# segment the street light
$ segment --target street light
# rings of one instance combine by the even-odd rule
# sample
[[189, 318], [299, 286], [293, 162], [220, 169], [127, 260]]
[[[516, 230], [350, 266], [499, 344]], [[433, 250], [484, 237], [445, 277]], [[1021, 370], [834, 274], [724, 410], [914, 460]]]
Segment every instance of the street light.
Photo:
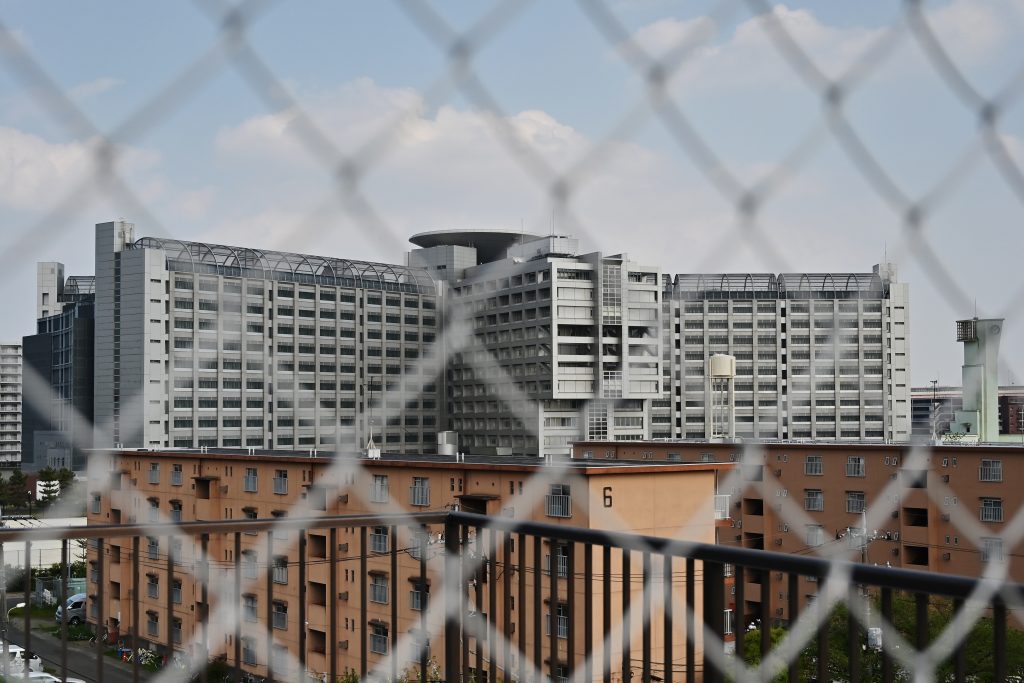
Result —
[[10, 613], [16, 609], [27, 607], [25, 602], [20, 602], [6, 611], [4, 621], [2, 628], [3, 655], [3, 674], [5, 678], [9, 677], [10, 659], [10, 655], [8, 635], [8, 626], [10, 622]]

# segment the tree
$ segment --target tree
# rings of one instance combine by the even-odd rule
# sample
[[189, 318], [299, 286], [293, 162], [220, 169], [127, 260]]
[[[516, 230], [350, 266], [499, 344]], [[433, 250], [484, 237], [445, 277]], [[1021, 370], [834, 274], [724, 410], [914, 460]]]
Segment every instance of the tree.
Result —
[[[966, 669], [977, 683], [987, 683], [994, 680], [994, 625], [991, 617], [985, 616], [975, 622], [963, 643]], [[845, 604], [838, 604], [828, 618], [827, 635], [827, 665], [830, 681], [849, 681], [850, 662], [849, 657], [850, 634], [849, 623], [849, 610]], [[916, 618], [915, 595], [897, 592], [893, 597], [892, 625], [905, 641], [911, 644], [915, 642]], [[928, 611], [928, 643], [934, 641], [949, 625], [955, 614], [952, 601], [930, 595]], [[1007, 627], [1005, 650], [1008, 676], [1024, 676], [1024, 631]], [[862, 630], [860, 665], [862, 681], [882, 681], [883, 653], [866, 647]], [[801, 653], [797, 664], [801, 680], [812, 680], [816, 675], [817, 640], [812, 640]], [[755, 627], [745, 633], [743, 659], [749, 667], [761, 662], [760, 627]], [[936, 668], [933, 681], [950, 681], [954, 680], [954, 663], [950, 656]], [[773, 646], [787, 634], [786, 629], [771, 626], [771, 641]], [[910, 680], [912, 675], [893, 662], [895, 680]], [[877, 619], [881, 613], [877, 597], [871, 600], [872, 615]], [[888, 645], [892, 645], [891, 627], [883, 627], [883, 640], [888, 639]], [[774, 680], [786, 680], [784, 675]]]
[[39, 471], [39, 488], [41, 495], [40, 503], [41, 507], [47, 506], [54, 502], [61, 494], [57, 471], [52, 468], [48, 467]]
[[28, 482], [26, 477], [20, 469], [15, 469], [10, 474], [3, 486], [3, 499], [5, 505], [19, 509], [23, 509], [27, 506], [28, 498]]

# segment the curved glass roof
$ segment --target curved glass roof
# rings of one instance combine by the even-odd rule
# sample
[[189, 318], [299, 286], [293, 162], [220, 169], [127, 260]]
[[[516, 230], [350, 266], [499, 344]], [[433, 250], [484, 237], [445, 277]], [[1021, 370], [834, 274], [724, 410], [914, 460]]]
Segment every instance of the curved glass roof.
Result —
[[886, 284], [877, 273], [785, 273], [776, 275], [768, 273], [733, 273], [729, 274], [682, 274], [665, 278], [666, 293], [672, 297], [693, 299], [712, 298], [880, 298], [886, 295]]
[[434, 284], [426, 270], [395, 265], [301, 254], [150, 237], [143, 237], [131, 244], [128, 248], [164, 250], [169, 270], [304, 283], [351, 287], [429, 293], [435, 292]]

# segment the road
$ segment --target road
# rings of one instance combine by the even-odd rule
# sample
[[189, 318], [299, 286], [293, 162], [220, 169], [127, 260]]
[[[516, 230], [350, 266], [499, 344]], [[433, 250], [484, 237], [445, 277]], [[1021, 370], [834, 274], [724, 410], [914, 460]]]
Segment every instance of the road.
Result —
[[[131, 667], [104, 655], [102, 679], [98, 678], [95, 645], [87, 642], [69, 642], [67, 649], [67, 676], [82, 679], [93, 683], [101, 680], [105, 683], [132, 683], [133, 679]], [[38, 654], [43, 661], [46, 668], [59, 676], [61, 659], [61, 641], [57, 638], [33, 629], [31, 633], [31, 643], [30, 650]], [[9, 630], [10, 642], [25, 647], [25, 639], [22, 619], [16, 619], [11, 622]], [[8, 598], [8, 610], [25, 598], [19, 597]], [[140, 679], [145, 681], [148, 675], [140, 670]]]

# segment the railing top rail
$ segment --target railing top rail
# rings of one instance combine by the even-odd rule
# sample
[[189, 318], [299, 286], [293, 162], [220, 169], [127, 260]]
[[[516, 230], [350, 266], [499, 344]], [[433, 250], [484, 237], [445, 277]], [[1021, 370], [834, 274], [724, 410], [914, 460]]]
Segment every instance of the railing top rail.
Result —
[[206, 533], [213, 534], [252, 531], [292, 531], [349, 526], [415, 526], [444, 523], [446, 516], [444, 511], [414, 514], [404, 513], [342, 515], [299, 518], [273, 518], [185, 522], [180, 524], [166, 523], [107, 525], [94, 525], [74, 527], [41, 527], [12, 529], [0, 528], [0, 543], [91, 538], [116, 538], [138, 536], [196, 535]]
[[981, 584], [988, 582], [1001, 587], [1003, 599], [1013, 596], [1024, 603], [1024, 584], [1007, 581], [870, 565], [842, 560], [801, 556], [769, 551], [693, 542], [621, 532], [591, 529], [457, 512], [448, 514], [449, 521], [462, 525], [483, 527], [560, 540], [663, 554], [737, 565], [747, 568], [794, 573], [821, 578], [834, 574], [848, 577], [849, 582], [967, 599]]

